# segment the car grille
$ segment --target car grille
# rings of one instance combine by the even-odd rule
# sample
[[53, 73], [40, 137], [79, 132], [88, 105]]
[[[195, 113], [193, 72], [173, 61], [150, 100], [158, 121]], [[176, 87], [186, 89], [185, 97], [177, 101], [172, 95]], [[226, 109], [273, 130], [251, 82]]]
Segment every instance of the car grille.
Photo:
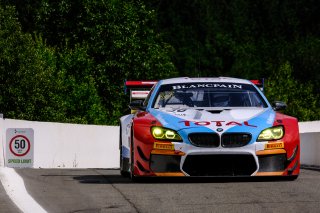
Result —
[[249, 176], [256, 171], [257, 167], [255, 160], [253, 156], [248, 154], [236, 154], [238, 155], [230, 154], [219, 154], [215, 155], [191, 155], [187, 156], [185, 162], [184, 160], [183, 169], [184, 171], [191, 176], [218, 176], [216, 177], [223, 176]]
[[241, 147], [246, 145], [250, 142], [252, 137], [251, 134], [245, 133], [227, 133], [222, 135], [221, 145], [224, 147]]
[[[191, 143], [192, 144], [199, 147], [218, 147], [220, 144], [220, 138], [218, 134], [214, 133], [192, 133], [190, 134], [189, 135], [189, 139]], [[252, 138], [251, 134], [247, 133], [226, 133], [222, 135], [221, 140], [221, 146], [227, 148], [237, 147], [241, 147], [246, 145], [250, 142]]]
[[189, 134], [189, 139], [192, 144], [199, 147], [218, 147], [220, 143], [220, 139], [218, 134], [214, 133], [193, 133]]

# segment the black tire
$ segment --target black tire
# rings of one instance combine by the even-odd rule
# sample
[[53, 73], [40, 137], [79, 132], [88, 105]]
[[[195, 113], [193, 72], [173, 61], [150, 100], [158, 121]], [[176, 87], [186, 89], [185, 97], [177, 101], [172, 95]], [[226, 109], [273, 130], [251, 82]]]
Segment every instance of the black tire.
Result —
[[131, 152], [130, 159], [131, 157], [130, 166], [130, 178], [132, 181], [136, 181], [136, 176], [134, 176], [134, 161], [135, 161], [134, 157], [135, 159], [134, 154], [134, 149], [133, 134], [133, 129], [131, 129], [131, 141], [130, 148], [131, 146], [130, 154]]
[[121, 156], [121, 153], [120, 156], [120, 172], [121, 176], [125, 177], [129, 177], [129, 172], [124, 170], [123, 169], [124, 165], [123, 167], [123, 160]]
[[134, 142], [131, 142], [131, 154], [130, 158], [131, 156], [130, 169], [130, 179], [133, 180], [135, 179], [134, 172], [134, 147], [132, 143]]
[[121, 176], [126, 177], [130, 176], [129, 175], [129, 172], [124, 170], [124, 168], [127, 168], [124, 165], [122, 154], [122, 135], [121, 126], [120, 124], [120, 129], [119, 133], [120, 131], [119, 141], [120, 157], [120, 172]]
[[298, 177], [298, 175], [293, 175], [289, 176], [287, 176], [286, 175], [285, 180], [291, 181], [295, 181]]

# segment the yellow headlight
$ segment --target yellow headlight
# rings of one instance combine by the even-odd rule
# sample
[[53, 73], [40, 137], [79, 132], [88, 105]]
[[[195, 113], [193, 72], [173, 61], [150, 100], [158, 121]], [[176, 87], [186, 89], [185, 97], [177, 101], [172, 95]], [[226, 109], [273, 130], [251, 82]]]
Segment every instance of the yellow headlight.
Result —
[[162, 140], [180, 141], [182, 141], [182, 139], [178, 133], [176, 131], [169, 129], [161, 127], [151, 127], [151, 131], [152, 135], [155, 139]]
[[155, 138], [160, 138], [160, 139], [164, 137], [164, 132], [162, 128], [158, 127], [154, 127], [152, 130], [152, 133]]
[[277, 126], [269, 128], [268, 128], [262, 131], [259, 136], [257, 140], [258, 141], [263, 141], [276, 140], [281, 139], [284, 135], [284, 130], [283, 126]]

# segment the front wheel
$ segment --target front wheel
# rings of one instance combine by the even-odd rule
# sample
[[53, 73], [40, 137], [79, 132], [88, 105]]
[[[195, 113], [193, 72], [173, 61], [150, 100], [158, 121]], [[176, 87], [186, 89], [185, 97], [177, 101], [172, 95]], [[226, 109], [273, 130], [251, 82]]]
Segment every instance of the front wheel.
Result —
[[124, 165], [126, 164], [125, 163], [123, 159], [122, 143], [122, 134], [121, 127], [120, 125], [120, 129], [119, 133], [120, 131], [119, 141], [120, 157], [120, 172], [121, 176], [126, 177], [130, 176], [129, 175], [129, 173], [126, 169], [129, 167]]
[[134, 144], [133, 137], [134, 139], [133, 130], [131, 130], [131, 146], [130, 144], [131, 149], [130, 156], [131, 160], [130, 163], [130, 178], [132, 181], [136, 181], [137, 179], [138, 178], [134, 175], [135, 165], [134, 166], [135, 159]]
[[135, 180], [134, 171], [134, 145], [132, 140], [131, 143], [131, 155], [130, 170], [130, 179], [134, 181]]
[[126, 177], [127, 177], [129, 176], [129, 172], [125, 170], [124, 169], [124, 164], [123, 159], [121, 155], [121, 151], [120, 154], [120, 172], [121, 176]]

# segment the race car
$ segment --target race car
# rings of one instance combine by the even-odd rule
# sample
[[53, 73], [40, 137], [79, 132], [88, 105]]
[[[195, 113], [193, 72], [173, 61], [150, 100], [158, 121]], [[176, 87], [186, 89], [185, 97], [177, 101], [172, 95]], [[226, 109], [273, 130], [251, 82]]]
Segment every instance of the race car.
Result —
[[129, 176], [133, 179], [140, 177], [158, 176], [237, 177], [264, 176], [283, 176], [291, 180], [298, 178], [300, 167], [300, 144], [298, 122], [296, 118], [280, 113], [287, 106], [284, 102], [276, 101], [271, 105], [263, 93], [263, 82], [258, 80], [251, 81], [242, 79], [224, 77], [210, 78], [194, 78], [182, 77], [155, 81], [127, 81], [126, 86], [130, 91], [130, 108], [133, 112], [120, 118], [120, 171], [123, 176]]

